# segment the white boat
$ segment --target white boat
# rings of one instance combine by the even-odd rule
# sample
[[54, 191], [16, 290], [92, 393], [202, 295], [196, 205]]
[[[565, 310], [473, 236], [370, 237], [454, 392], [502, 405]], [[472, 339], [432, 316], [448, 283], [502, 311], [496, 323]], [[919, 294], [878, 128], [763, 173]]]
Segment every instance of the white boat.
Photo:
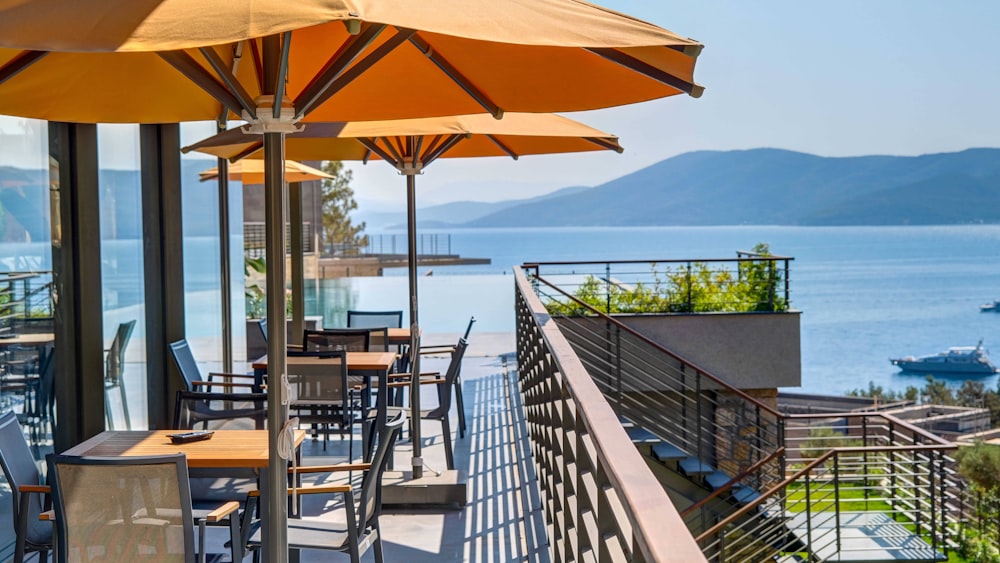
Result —
[[917, 357], [909, 356], [902, 358], [889, 359], [891, 363], [899, 367], [904, 371], [934, 374], [966, 374], [987, 375], [995, 373], [997, 369], [991, 362], [980, 340], [976, 346], [967, 346], [951, 347], [947, 351], [932, 355]]

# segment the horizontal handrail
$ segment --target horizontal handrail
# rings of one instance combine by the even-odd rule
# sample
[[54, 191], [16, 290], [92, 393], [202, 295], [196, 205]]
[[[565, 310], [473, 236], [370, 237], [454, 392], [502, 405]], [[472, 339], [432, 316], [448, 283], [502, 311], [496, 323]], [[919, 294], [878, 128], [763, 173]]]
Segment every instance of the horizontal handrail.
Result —
[[562, 261], [541, 261], [525, 262], [522, 267], [528, 269], [537, 269], [543, 266], [591, 265], [618, 264], [644, 264], [652, 263], [681, 264], [695, 262], [715, 263], [722, 262], [750, 262], [773, 261], [773, 262], [794, 260], [794, 257], [778, 256], [774, 255], [764, 256], [759, 255], [755, 257], [722, 258], [672, 259], [626, 260]]
[[782, 415], [789, 421], [799, 420], [818, 419], [869, 417], [880, 418], [891, 424], [901, 427], [913, 433], [918, 434], [925, 439], [943, 445], [953, 445], [952, 443], [924, 429], [914, 425], [902, 419], [897, 418], [885, 413], [877, 411], [870, 412], [849, 413], [803, 414], [788, 414]]

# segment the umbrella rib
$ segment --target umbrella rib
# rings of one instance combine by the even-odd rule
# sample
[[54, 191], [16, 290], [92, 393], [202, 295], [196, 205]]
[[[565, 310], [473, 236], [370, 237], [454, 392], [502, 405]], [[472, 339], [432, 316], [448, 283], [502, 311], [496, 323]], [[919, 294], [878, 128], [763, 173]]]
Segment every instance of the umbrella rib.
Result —
[[46, 51], [23, 51], [0, 67], [0, 84], [2, 84], [30, 66], [49, 53]]
[[423, 54], [445, 74], [488, 112], [498, 119], [502, 118], [504, 111], [484, 93], [474, 85], [447, 60], [434, 50], [428, 42], [419, 36], [414, 36], [409, 40]]
[[433, 137], [428, 145], [426, 152], [427, 155], [433, 154], [445, 137], [444, 135], [438, 134]]
[[[317, 93], [317, 98], [308, 105], [298, 111], [299, 116], [303, 116], [316, 106], [323, 103], [377, 63], [417, 31], [404, 29], [398, 31], [394, 36], [385, 42], [348, 69], [344, 71], [338, 76], [332, 76], [323, 89]], [[299, 107], [298, 102], [295, 107]]]
[[585, 137], [584, 140], [588, 141], [600, 147], [608, 150], [612, 150], [618, 153], [622, 153], [624, 149], [616, 141], [612, 141], [607, 139], [595, 137]]
[[252, 143], [246, 148], [239, 152], [235, 155], [229, 158], [230, 162], [235, 162], [240, 160], [259, 150], [263, 148], [263, 141], [257, 141]]
[[405, 153], [403, 145], [404, 138], [397, 136], [395, 137], [383, 137], [383, 139], [387, 149], [391, 154], [391, 162], [394, 162], [398, 166], [405, 163], [404, 153]]
[[284, 97], [286, 87], [285, 80], [287, 75], [289, 54], [291, 39], [291, 32], [284, 32], [282, 35], [282, 45], [281, 49], [279, 69], [274, 90], [275, 94], [275, 100], [273, 104], [273, 118], [278, 119], [281, 117], [282, 101]]
[[420, 161], [420, 153], [422, 148], [425, 137], [423, 134], [415, 138], [411, 137], [411, 141], [415, 141], [415, 145], [412, 151], [412, 159], [411, 163], [415, 168]]
[[264, 90], [262, 81], [263, 73], [263, 63], [259, 43], [256, 39], [252, 39], [248, 42], [250, 43], [253, 66], [255, 73], [255, 77], [257, 81], [258, 90], [262, 91]]
[[211, 96], [235, 113], [239, 114], [243, 108], [239, 100], [221, 83], [212, 76], [188, 54], [183, 51], [158, 51], [158, 55], [182, 74]]
[[376, 154], [388, 163], [391, 163], [396, 166], [399, 162], [390, 154], [378, 146], [377, 139], [364, 137], [360, 137], [356, 139], [371, 152]]
[[325, 92], [336, 79], [368, 46], [385, 29], [385, 25], [368, 25], [359, 35], [354, 35], [332, 55], [323, 68], [302, 91], [296, 99], [294, 104], [296, 108], [300, 108], [296, 117], [302, 117], [327, 98], [322, 98]]
[[427, 159], [424, 163], [425, 166], [429, 164], [444, 154], [452, 148], [459, 142], [468, 138], [468, 134], [453, 134], [448, 137], [447, 141], [440, 146], [435, 152], [427, 155]]
[[217, 76], [229, 90], [234, 95], [241, 105], [251, 116], [255, 116], [256, 110], [255, 105], [249, 94], [230, 71], [226, 64], [212, 47], [204, 47], [199, 50], [215, 71]]
[[672, 87], [697, 99], [702, 95], [704, 88], [653, 66], [621, 51], [613, 48], [588, 48], [587, 50], [595, 54], [648, 77], [652, 79]]
[[495, 145], [514, 160], [518, 160], [519, 155], [511, 149], [498, 139], [495, 135], [487, 134], [486, 137]]

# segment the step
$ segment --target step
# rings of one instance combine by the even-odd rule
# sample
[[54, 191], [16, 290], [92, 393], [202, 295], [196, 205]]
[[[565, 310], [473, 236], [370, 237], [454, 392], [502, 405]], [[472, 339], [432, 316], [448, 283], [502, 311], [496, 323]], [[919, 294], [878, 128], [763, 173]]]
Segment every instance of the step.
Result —
[[679, 468], [688, 476], [705, 475], [717, 470], [711, 465], [703, 462], [699, 459], [695, 457], [688, 457], [679, 461], [678, 464]]
[[760, 493], [751, 487], [740, 484], [735, 484], [731, 490], [731, 497], [738, 503], [742, 505], [746, 505], [760, 497]]
[[683, 450], [667, 442], [662, 442], [652, 447], [652, 455], [658, 460], [662, 462], [683, 459], [689, 456]]
[[633, 443], [654, 444], [662, 441], [655, 435], [644, 428], [632, 426], [625, 429], [630, 439]]
[[726, 485], [733, 477], [722, 471], [717, 470], [704, 476], [705, 483], [713, 490], [719, 489]]

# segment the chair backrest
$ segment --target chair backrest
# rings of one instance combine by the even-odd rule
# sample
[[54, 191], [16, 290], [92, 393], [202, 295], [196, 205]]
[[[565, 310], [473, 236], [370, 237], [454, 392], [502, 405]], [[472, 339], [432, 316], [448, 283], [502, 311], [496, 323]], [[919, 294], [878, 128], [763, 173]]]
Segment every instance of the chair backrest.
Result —
[[36, 412], [39, 417], [44, 419], [50, 415], [54, 409], [55, 397], [55, 362], [54, 345], [50, 344], [41, 349], [42, 360], [39, 369], [39, 375], [38, 390], [36, 396]]
[[24, 518], [27, 523], [26, 541], [36, 544], [49, 543], [51, 539], [51, 523], [40, 521], [39, 516], [43, 508], [43, 497], [38, 494], [29, 494], [27, 514], [20, 515], [20, 498], [19, 487], [26, 485], [40, 485], [41, 476], [16, 415], [13, 411], [6, 411], [0, 418], [0, 464], [8, 484], [12, 490], [13, 510], [13, 521], [18, 522], [19, 518]]
[[380, 328], [368, 328], [369, 334], [369, 344], [368, 351], [373, 352], [390, 352], [389, 346], [388, 327], [382, 327]]
[[403, 311], [369, 311], [347, 310], [347, 327], [352, 328], [376, 328], [380, 327], [401, 328]]
[[402, 427], [406, 420], [406, 409], [401, 409], [378, 433], [376, 450], [372, 458], [371, 467], [364, 477], [359, 502], [359, 528], [363, 529], [374, 523], [380, 515], [381, 507], [382, 477], [388, 463], [390, 449], [394, 446]]
[[303, 339], [303, 350], [307, 352], [338, 351], [365, 352], [369, 351], [370, 335], [368, 329], [334, 329], [312, 330], [305, 329]]
[[187, 391], [196, 391], [195, 386], [193, 382], [204, 380], [194, 356], [186, 339], [182, 339], [169, 344], [171, 354], [180, 373], [184, 380]]
[[57, 561], [101, 559], [110, 561], [143, 560], [194, 562], [196, 557], [191, 500], [186, 459], [182, 453], [162, 456], [132, 457], [84, 457], [53, 455], [48, 456], [59, 541], [56, 545]]
[[117, 381], [121, 376], [126, 348], [129, 342], [137, 320], [132, 320], [119, 324], [114, 338], [109, 349], [106, 366], [106, 379]]
[[453, 351], [451, 359], [445, 375], [445, 383], [437, 385], [439, 397], [439, 406], [431, 412], [430, 417], [441, 416], [448, 416], [452, 398], [452, 389], [461, 369], [461, 365], [468, 343], [464, 338], [460, 338]]
[[[337, 411], [340, 417], [346, 419], [347, 410], [340, 408], [348, 404], [348, 371], [345, 351], [301, 352], [289, 352], [286, 367], [290, 389], [289, 401], [292, 409], [320, 406], [321, 417], [331, 418], [329, 413]], [[310, 414], [300, 411], [299, 416], [302, 422], [310, 422]]]
[[262, 335], [265, 344], [268, 340], [267, 327], [267, 318], [262, 318], [257, 321], [257, 325]]

